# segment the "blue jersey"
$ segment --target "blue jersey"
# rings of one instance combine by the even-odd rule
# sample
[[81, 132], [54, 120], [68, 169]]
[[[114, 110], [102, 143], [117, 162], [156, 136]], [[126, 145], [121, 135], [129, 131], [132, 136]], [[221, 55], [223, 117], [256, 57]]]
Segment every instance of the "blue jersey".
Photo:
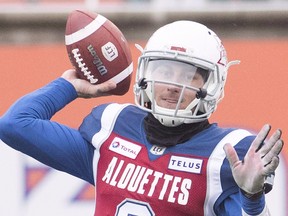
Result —
[[80, 178], [94, 185], [96, 190], [95, 215], [99, 216], [106, 215], [128, 216], [137, 215], [145, 216], [156, 215], [174, 215], [181, 216], [194, 215], [241, 215], [243, 210], [249, 215], [260, 215], [266, 207], [264, 195], [256, 200], [249, 200], [242, 195], [233, 179], [231, 171], [223, 149], [224, 144], [231, 143], [235, 148], [240, 158], [243, 158], [255, 136], [243, 129], [221, 128], [214, 124], [183, 143], [170, 147], [163, 147], [151, 144], [146, 138], [143, 121], [148, 114], [134, 105], [110, 103], [98, 106], [86, 117], [78, 130], [49, 120], [54, 114], [76, 98], [77, 94], [71, 84], [61, 78], [40, 89], [23, 97], [14, 104], [0, 120], [0, 138], [10, 146], [54, 168]]

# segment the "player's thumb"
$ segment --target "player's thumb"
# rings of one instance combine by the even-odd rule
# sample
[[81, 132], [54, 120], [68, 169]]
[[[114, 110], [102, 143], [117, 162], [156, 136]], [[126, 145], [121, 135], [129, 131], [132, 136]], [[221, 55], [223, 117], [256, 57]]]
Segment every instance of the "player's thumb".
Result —
[[114, 81], [108, 80], [110, 81], [107, 81], [103, 83], [96, 85], [98, 86], [94, 88], [97, 89], [98, 94], [104, 94], [109, 91], [114, 89], [118, 86], [117, 85]]
[[225, 144], [223, 148], [225, 152], [227, 160], [229, 161], [231, 167], [234, 167], [239, 160], [239, 158], [235, 149], [234, 148], [231, 144], [227, 143], [228, 144]]

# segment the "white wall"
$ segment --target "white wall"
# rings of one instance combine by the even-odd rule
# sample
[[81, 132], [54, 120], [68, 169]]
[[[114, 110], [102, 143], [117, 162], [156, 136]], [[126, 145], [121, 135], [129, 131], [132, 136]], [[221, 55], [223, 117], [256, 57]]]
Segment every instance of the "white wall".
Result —
[[[94, 200], [90, 201], [80, 200], [74, 200], [75, 196], [79, 193], [86, 183], [70, 175], [51, 169], [46, 166], [41, 164], [35, 160], [16, 151], [10, 148], [0, 141], [0, 171], [1, 175], [0, 182], [0, 215], [11, 216], [52, 216], [66, 216], [93, 215], [94, 209]], [[25, 199], [25, 168], [29, 168], [40, 168], [49, 169], [45, 176], [29, 193], [29, 194]]]

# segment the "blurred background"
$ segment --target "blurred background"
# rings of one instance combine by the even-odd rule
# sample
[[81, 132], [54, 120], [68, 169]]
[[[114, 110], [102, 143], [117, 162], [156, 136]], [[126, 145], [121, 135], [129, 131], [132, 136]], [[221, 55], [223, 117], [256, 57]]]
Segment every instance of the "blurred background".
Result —
[[[90, 10], [98, 13], [108, 18], [118, 26], [129, 41], [133, 57], [135, 69], [137, 65], [137, 59], [140, 54], [135, 48], [134, 44], [138, 43], [144, 46], [146, 41], [157, 28], [167, 23], [181, 19], [197, 21], [206, 25], [217, 33], [227, 50], [229, 60], [240, 59], [241, 64], [230, 69], [226, 86], [225, 98], [210, 121], [217, 122], [222, 126], [242, 127], [257, 133], [264, 123], [270, 123], [274, 129], [283, 128], [283, 139], [287, 141], [288, 102], [286, 94], [288, 90], [287, 58], [288, 54], [288, 0], [104, 0], [0, 0], [0, 63], [1, 67], [0, 90], [0, 115], [4, 114], [11, 104], [21, 96], [38, 88], [59, 77], [64, 70], [71, 67], [66, 51], [64, 42], [65, 26], [68, 14], [75, 9]], [[9, 148], [4, 143], [0, 143], [0, 215], [11, 216], [66, 216], [77, 216], [92, 215], [94, 208], [94, 191], [93, 187], [80, 180], [49, 168], [31, 158]], [[131, 91], [126, 95], [120, 98], [115, 96], [92, 100], [79, 99], [70, 104], [52, 119], [77, 128], [85, 115], [89, 113], [92, 107], [99, 103], [110, 102], [128, 102], [133, 103], [132, 87], [134, 80], [131, 84]], [[288, 190], [287, 185], [288, 181], [287, 172], [288, 147], [286, 145], [281, 156], [281, 162], [276, 174], [274, 190], [266, 196], [272, 216], [288, 216]]]
[[187, 19], [202, 22], [218, 32], [220, 37], [260, 37], [287, 37], [288, 13], [288, 0], [196, 0], [126, 0], [0, 0], [0, 26], [1, 28], [0, 43], [36, 43], [63, 42], [63, 31], [67, 15], [71, 11], [75, 9], [87, 9], [95, 11], [107, 17], [123, 30], [128, 39], [137, 39], [142, 38], [146, 39], [156, 28], [168, 22], [178, 19]]

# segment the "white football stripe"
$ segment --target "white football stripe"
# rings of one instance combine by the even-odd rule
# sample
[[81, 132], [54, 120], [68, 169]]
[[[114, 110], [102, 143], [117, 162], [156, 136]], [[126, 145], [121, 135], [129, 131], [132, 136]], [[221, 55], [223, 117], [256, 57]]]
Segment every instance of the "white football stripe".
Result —
[[98, 14], [98, 15], [93, 21], [83, 28], [69, 35], [65, 35], [65, 41], [66, 45], [70, 45], [83, 39], [94, 33], [96, 31], [104, 24], [107, 19], [108, 18], [103, 17], [102, 15]]
[[120, 82], [130, 75], [132, 73], [133, 69], [133, 61], [128, 67], [118, 74], [109, 80], [111, 80], [115, 82], [115, 83], [119, 83]]

